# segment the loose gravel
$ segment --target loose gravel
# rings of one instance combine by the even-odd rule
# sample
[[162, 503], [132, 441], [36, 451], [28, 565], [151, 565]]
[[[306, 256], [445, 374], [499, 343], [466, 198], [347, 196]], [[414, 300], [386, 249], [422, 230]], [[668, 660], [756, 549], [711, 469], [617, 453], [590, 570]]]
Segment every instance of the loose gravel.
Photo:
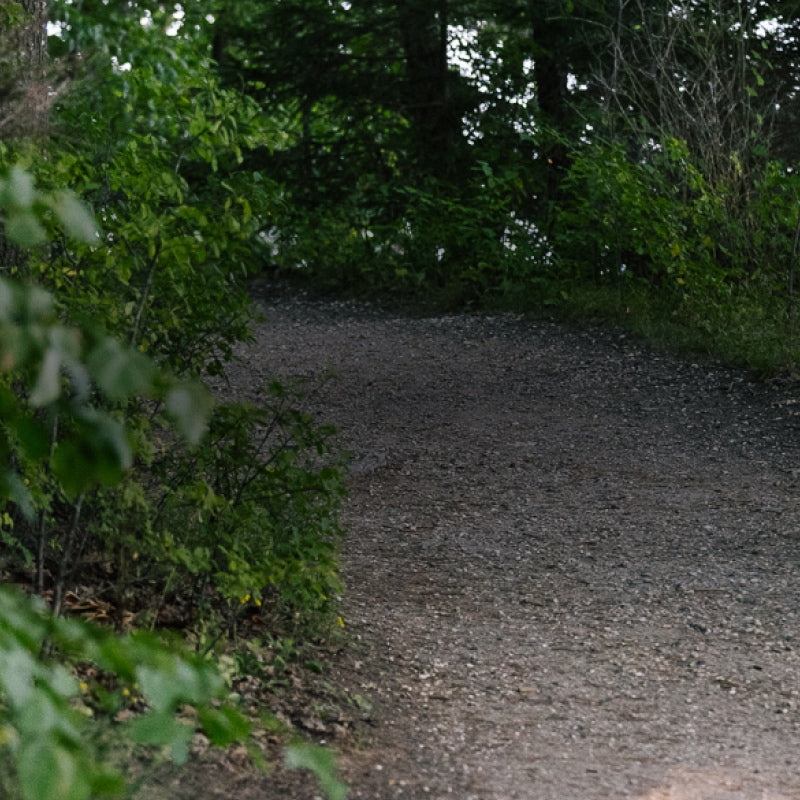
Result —
[[[260, 301], [267, 317], [232, 377], [239, 393], [255, 399], [269, 377], [318, 379], [331, 368], [335, 375], [308, 397], [308, 411], [340, 428], [339, 445], [353, 453], [350, 493], [342, 515], [349, 535], [344, 545], [346, 645], [324, 679], [362, 702], [369, 723], [358, 736], [332, 734], [353, 799], [428, 798], [470, 800], [784, 800], [800, 799], [800, 505], [800, 396], [794, 386], [753, 382], [745, 373], [656, 353], [622, 332], [574, 329], [512, 315], [411, 317], [349, 304], [274, 295], [262, 286]], [[280, 773], [236, 789], [241, 798], [284, 797]]]

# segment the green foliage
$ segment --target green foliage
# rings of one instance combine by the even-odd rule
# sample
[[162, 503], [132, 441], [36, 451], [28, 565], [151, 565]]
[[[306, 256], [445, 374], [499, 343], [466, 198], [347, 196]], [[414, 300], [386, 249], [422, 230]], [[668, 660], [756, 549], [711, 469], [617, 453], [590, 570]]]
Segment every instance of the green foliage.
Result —
[[[259, 107], [233, 90], [220, 88], [207, 61], [184, 40], [173, 41], [157, 30], [136, 32], [136, 49], [125, 53], [133, 62], [129, 70], [115, 70], [111, 63], [92, 65], [96, 73], [86, 77], [82, 88], [93, 93], [89, 104], [79, 91], [67, 96], [53, 121], [53, 139], [58, 148], [45, 175], [76, 187], [93, 206], [104, 227], [104, 247], [67, 247], [32, 268], [35, 279], [58, 290], [59, 299], [73, 311], [104, 320], [109, 331], [180, 372], [219, 371], [235, 342], [246, 338], [251, 317], [243, 283], [252, 270], [252, 241], [274, 209], [275, 189], [243, 167], [244, 152], [257, 146], [270, 146], [275, 133], [266, 123]], [[127, 28], [142, 28], [136, 19]]]
[[[181, 763], [186, 757], [196, 725], [178, 721], [175, 714], [188, 703], [195, 709], [198, 725], [216, 746], [242, 739], [250, 729], [245, 719], [232, 708], [216, 704], [227, 692], [218, 671], [208, 662], [175, 650], [168, 650], [160, 640], [142, 633], [121, 637], [79, 620], [58, 618], [27, 597], [3, 587], [0, 591], [0, 758], [11, 771], [4, 770], [0, 782], [3, 796], [12, 800], [82, 800], [89, 797], [118, 796], [124, 792], [124, 775], [107, 767], [107, 754], [96, 747], [90, 729], [110, 724], [108, 718], [121, 703], [124, 686], [135, 686], [148, 710], [124, 725], [128, 739], [171, 752], [172, 758]], [[111, 694], [106, 691], [103, 706], [94, 701], [90, 685], [78, 679], [64, 660], [87, 671], [91, 667], [115, 678]]]
[[[770, 328], [793, 336], [795, 180], [787, 166], [796, 160], [796, 106], [791, 89], [796, 59], [796, 19], [768, 4], [745, 12], [737, 5], [709, 15], [704, 7], [688, 7], [678, 16], [669, 2], [641, 0], [622, 6], [604, 0], [446, 4], [442, 8], [390, 1], [361, 8], [320, 3], [238, 4], [212, 25], [221, 78], [258, 98], [272, 103], [285, 122], [286, 138], [274, 151], [254, 150], [250, 163], [285, 185], [283, 213], [269, 224], [264, 257], [281, 275], [299, 277], [316, 288], [395, 294], [450, 307], [499, 306], [555, 311], [586, 297], [593, 318], [601, 295], [608, 297], [610, 317], [631, 306], [632, 295], [650, 292], [652, 302], [632, 304], [710, 334], [709, 321], [734, 320], [743, 334], [770, 319]], [[708, 344], [717, 347], [726, 331], [717, 329]], [[781, 26], [762, 24], [777, 17]]]
[[345, 800], [347, 792], [346, 787], [338, 778], [338, 770], [335, 758], [331, 752], [325, 748], [318, 746], [305, 743], [290, 746], [287, 750], [285, 759], [287, 767], [291, 769], [305, 769], [311, 771], [318, 779], [329, 800]]
[[[0, 359], [6, 379], [0, 383], [0, 409], [4, 423], [0, 435], [0, 453], [7, 464], [0, 483], [0, 497], [10, 497], [31, 519], [36, 501], [24, 484], [30, 485], [37, 471], [48, 469], [69, 497], [75, 497], [95, 485], [116, 483], [134, 460], [131, 445], [114, 413], [92, 405], [93, 393], [100, 392], [115, 400], [133, 396], [163, 397], [180, 430], [196, 444], [204, 432], [210, 403], [207, 392], [199, 385], [175, 381], [159, 373], [151, 362], [139, 352], [126, 349], [97, 331], [61, 326], [54, 314], [51, 296], [39, 289], [27, 288], [0, 278]], [[54, 439], [51, 431], [57, 419], [63, 430], [75, 432], [77, 437]], [[19, 378], [26, 378], [31, 386], [29, 393], [20, 392]]]
[[[47, 572], [54, 576], [54, 608], [60, 609], [69, 579], [81, 567], [80, 552], [114, 579], [113, 599], [121, 608], [133, 605], [156, 624], [162, 604], [179, 596], [187, 612], [184, 623], [219, 621], [226, 629], [246, 607], [241, 599], [275, 598], [283, 613], [306, 618], [329, 605], [338, 585], [334, 542], [340, 534], [335, 514], [342, 481], [336, 468], [313, 463], [330, 437], [273, 395], [261, 408], [222, 406], [214, 413], [214, 434], [192, 449], [177, 442], [165, 416], [196, 446], [205, 433], [211, 403], [196, 379], [221, 372], [236, 343], [247, 338], [254, 316], [245, 285], [255, 263], [254, 241], [280, 205], [276, 186], [244, 166], [247, 153], [281, 141], [275, 122], [237, 89], [220, 87], [206, 53], [200, 25], [175, 38], [164, 34], [171, 17], [155, 9], [113, 9], [85, 4], [64, 6], [60, 46], [67, 53], [85, 45], [84, 66], [53, 112], [48, 151], [40, 160], [23, 144], [0, 147], [0, 158], [26, 157], [41, 189], [34, 190], [30, 174], [11, 169], [0, 189], [5, 206], [7, 232], [35, 251], [0, 268], [14, 278], [34, 281], [50, 292], [48, 304], [23, 329], [27, 360], [37, 372], [11, 390], [22, 366], [15, 354], [3, 403], [14, 469], [7, 482], [16, 506], [3, 533], [19, 555], [36, 559], [36, 588], [45, 590]], [[84, 205], [59, 188], [68, 183], [90, 202], [103, 228], [98, 236]], [[154, 579], [166, 583], [163, 595], [148, 590]], [[76, 329], [60, 326], [63, 317], [80, 321]], [[163, 378], [165, 369], [183, 377], [180, 383]], [[146, 12], [154, 23], [139, 23]]]
[[[0, 763], [7, 767], [0, 778], [3, 796], [15, 800], [78, 800], [124, 793], [124, 775], [108, 767], [109, 736], [92, 737], [86, 728], [108, 725], [132, 685], [145, 709], [124, 726], [123, 737], [142, 746], [166, 750], [178, 764], [186, 760], [195, 728], [199, 726], [213, 744], [223, 745], [247, 736], [250, 725], [235, 709], [217, 704], [227, 691], [220, 674], [209, 662], [168, 648], [158, 638], [140, 633], [122, 637], [80, 621], [62, 619], [24, 595], [0, 588]], [[132, 465], [132, 448], [112, 406], [99, 411], [89, 403], [100, 395], [117, 403], [138, 395], [163, 396], [167, 407], [198, 440], [206, 425], [196, 389], [168, 380], [147, 357], [87, 328], [61, 326], [49, 294], [0, 278], [0, 364], [9, 379], [2, 384], [0, 446], [4, 468], [0, 500], [9, 499], [31, 519], [47, 482], [66, 498], [83, 495], [93, 483], [117, 484]], [[331, 543], [316, 528], [309, 493], [331, 498], [340, 488], [338, 471], [323, 466], [315, 471], [301, 460], [310, 447], [318, 458], [326, 453], [326, 432], [316, 430], [305, 416], [285, 406], [270, 413], [239, 405], [221, 408], [209, 446], [195, 456], [232, 497], [220, 499], [206, 483], [200, 508], [211, 515], [225, 505], [235, 510], [223, 538], [209, 528], [208, 541], [222, 557], [221, 565], [210, 556], [202, 574], [207, 578], [213, 573], [225, 600], [261, 601], [261, 586], [270, 582], [320, 592], [338, 587]], [[31, 224], [5, 226], [7, 238], [20, 245], [36, 245], [45, 235], [46, 214], [51, 211], [67, 231], [95, 239], [93, 219], [71, 195], [62, 192], [53, 204], [37, 191], [27, 173], [13, 168], [0, 183], [0, 208], [8, 219], [30, 217]], [[259, 528], [259, 536], [239, 537], [237, 527], [256, 504], [272, 512], [273, 533], [279, 537], [290, 520], [293, 545], [281, 553]], [[331, 757], [317, 753], [297, 765], [314, 770], [330, 797], [342, 797], [343, 786], [334, 779]], [[310, 558], [300, 545], [306, 541], [316, 548], [317, 576], [311, 581], [304, 575], [292, 581], [274, 571], [292, 571], [297, 560], [303, 569]], [[114, 677], [113, 690], [77, 681], [70, 664]], [[50, 438], [38, 415], [67, 422], [68, 435]], [[195, 710], [196, 724], [179, 721], [175, 715], [188, 704]], [[121, 483], [121, 494], [136, 503], [136, 489]], [[171, 462], [176, 471], [188, 474], [186, 457]], [[35, 498], [16, 470], [34, 479]], [[19, 540], [4, 531], [4, 540], [26, 552]], [[288, 600], [309, 609], [313, 604], [294, 594]], [[284, 391], [275, 385], [272, 395], [283, 401]], [[4, 512], [2, 526], [13, 525], [13, 517]], [[138, 498], [143, 507], [150, 508], [144, 493]], [[267, 431], [253, 443], [257, 427]], [[114, 546], [124, 545], [114, 529]], [[325, 517], [328, 533], [336, 522]], [[77, 523], [82, 497], [75, 506]]]
[[462, 188], [430, 178], [421, 189], [407, 184], [374, 185], [366, 177], [348, 203], [333, 210], [320, 209], [311, 216], [301, 214], [282, 225], [273, 259], [282, 275], [308, 280], [317, 288], [336, 288], [409, 297], [419, 302], [456, 307], [488, 304], [534, 276], [544, 245], [513, 209], [524, 189], [522, 178], [515, 169], [497, 171], [484, 161], [476, 167], [467, 186]]
[[[588, 144], [575, 152], [552, 239], [563, 272], [559, 280], [571, 307], [585, 301], [597, 312], [598, 289], [604, 286], [615, 291], [606, 294], [608, 316], [613, 316], [615, 306], [627, 309], [628, 324], [657, 336], [713, 352], [721, 357], [766, 371], [792, 369], [798, 354], [796, 291], [798, 209], [800, 201], [800, 179], [778, 161], [767, 161], [750, 171], [746, 189], [735, 169], [729, 181], [712, 183], [684, 143], [673, 139], [661, 145], [636, 150], [636, 158], [623, 148]], [[631, 319], [631, 309], [649, 309], [643, 319]], [[635, 297], [644, 292], [652, 295], [643, 306]], [[664, 320], [653, 328], [653, 314]], [[595, 300], [588, 300], [593, 285]]]
[[[526, 273], [542, 242], [529, 243], [520, 233], [532, 145], [520, 133], [530, 128], [531, 102], [520, 102], [514, 92], [530, 86], [529, 37], [518, 32], [528, 16], [525, 3], [502, 9], [487, 3], [447, 4], [440, 9], [416, 0], [349, 7], [323, 2], [249, 3], [221, 4], [226, 10], [215, 23], [215, 50], [222, 79], [235, 86], [245, 81], [245, 91], [276, 109], [288, 120], [286, 140], [274, 152], [254, 151], [250, 162], [285, 185], [285, 210], [270, 228], [266, 258], [283, 275], [308, 279], [315, 287], [400, 294], [457, 307], [502, 294], [517, 275]], [[448, 62], [448, 49], [461, 37], [473, 60], [471, 75]]]
[[[79, 800], [93, 796], [120, 795], [124, 786], [122, 776], [107, 768], [103, 756], [89, 747], [85, 729], [100, 713], [84, 703], [80, 685], [64, 662], [90, 664], [140, 688], [150, 710], [130, 724], [129, 738], [146, 744], [170, 747], [175, 760], [185, 759], [194, 728], [175, 721], [176, 711], [187, 702], [195, 706], [202, 725], [215, 744], [224, 744], [248, 734], [247, 722], [232, 709], [212, 706], [225, 693], [221, 677], [209, 663], [168, 650], [156, 638], [139, 635], [121, 637], [79, 621], [60, 619], [26, 596], [6, 589], [0, 590], [0, 747], [11, 772], [0, 779], [4, 796], [26, 800]], [[170, 404], [181, 417], [198, 417], [196, 404], [185, 400], [194, 393], [182, 385], [172, 385], [142, 354], [125, 350], [107, 336], [59, 324], [48, 293], [0, 278], [0, 363], [4, 373], [0, 391], [0, 453], [3, 471], [0, 486], [0, 501], [10, 500], [30, 518], [37, 499], [21, 477], [38, 474], [40, 487], [46, 470], [66, 497], [83, 493], [94, 483], [117, 483], [133, 458], [123, 429], [110, 412], [93, 408], [91, 398], [99, 389], [117, 400], [134, 394], [178, 392], [183, 402]], [[30, 220], [5, 226], [5, 237], [20, 245], [37, 244], [45, 235], [46, 214], [51, 211], [67, 231], [93, 240], [96, 234], [92, 218], [72, 195], [61, 192], [55, 201], [37, 191], [27, 173], [13, 168], [0, 182], [0, 208], [7, 220]], [[56, 443], [48, 438], [46, 419], [61, 418], [70, 433]], [[183, 427], [200, 430], [205, 420], [186, 422]], [[3, 527], [14, 520], [4, 512]], [[20, 544], [6, 533], [8, 543]]]
[[0, 176], [0, 207], [2, 211], [5, 236], [14, 243], [23, 247], [31, 247], [44, 242], [49, 238], [41, 219], [48, 211], [69, 237], [90, 244], [97, 244], [98, 230], [92, 214], [72, 193], [63, 191], [44, 193], [36, 189], [32, 175], [17, 167], [10, 167], [4, 176]]
[[[61, 313], [87, 314], [76, 281], [71, 295], [54, 279], [60, 304], [47, 292], [0, 277], [0, 324], [2, 328], [2, 456], [7, 463], [1, 495], [41, 532], [65, 509], [72, 511], [71, 529], [63, 536], [46, 542], [60, 557], [54, 604], [60, 611], [67, 574], [75, 568], [73, 541], [80, 524], [83, 543], [105, 540], [110, 552], [123, 553], [134, 540], [143, 552], [158, 546], [177, 587], [202, 594], [209, 583], [235, 612], [251, 601], [258, 604], [271, 584], [289, 608], [307, 614], [325, 605], [338, 583], [333, 541], [339, 532], [334, 513], [342, 482], [337, 468], [311, 462], [326, 455], [329, 431], [316, 429], [307, 417], [289, 408], [282, 388], [274, 386], [275, 407], [221, 406], [214, 419], [214, 432], [200, 448], [182, 449], [153, 416], [162, 404], [195, 445], [205, 432], [210, 405], [205, 389], [169, 378], [150, 359], [157, 354], [167, 364], [169, 352], [122, 347], [100, 324], [65, 325]], [[0, 733], [11, 770], [2, 781], [5, 797], [44, 800], [120, 794], [122, 777], [106, 767], [108, 736], [103, 734], [98, 752], [89, 747], [86, 727], [120, 708], [119, 694], [100, 686], [89, 697], [63, 664], [63, 658], [104, 671], [136, 689], [147, 708], [126, 726], [125, 738], [143, 745], [168, 750], [176, 761], [185, 761], [195, 726], [176, 720], [175, 711], [189, 703], [212, 743], [223, 744], [246, 735], [249, 726], [235, 710], [212, 704], [225, 690], [218, 673], [207, 662], [167, 651], [157, 639], [138, 634], [121, 638], [83, 623], [67, 621], [5, 591], [0, 593]], [[39, 192], [26, 172], [12, 168], [0, 184], [7, 238], [27, 247], [44, 241], [55, 223], [92, 241], [93, 248], [62, 240], [60, 251], [70, 264], [113, 249], [114, 235], [98, 244], [91, 217], [72, 195], [59, 191]], [[190, 568], [163, 551], [165, 530], [147, 518], [161, 511], [196, 557]], [[29, 560], [35, 543], [20, 533], [19, 518], [2, 513], [3, 539]], [[5, 269], [10, 274], [52, 278], [59, 251], [48, 260], [13, 261]], [[97, 283], [88, 287], [94, 315], [113, 305]], [[198, 511], [189, 527], [176, 509]], [[151, 573], [162, 564], [142, 559], [143, 568]], [[168, 442], [169, 458], [158, 459], [160, 444]], [[161, 500], [152, 477], [163, 480]], [[95, 504], [82, 514], [85, 499]], [[186, 371], [198, 371], [200, 359]], [[125, 523], [145, 523], [136, 530]]]
[[[180, 427], [198, 441], [205, 427], [205, 417], [197, 412], [208, 404], [202, 389], [166, 378], [144, 355], [124, 348], [97, 329], [69, 327], [58, 322], [52, 297], [38, 287], [26, 287], [0, 277], [0, 410], [3, 422], [0, 432], [0, 499], [11, 498], [28, 519], [32, 519], [36, 503], [30, 487], [33, 474], [47, 467], [68, 495], [74, 497], [95, 484], [115, 483], [132, 461], [131, 447], [116, 417], [93, 404], [93, 393], [99, 392], [118, 400], [134, 395], [164, 396]], [[97, 235], [92, 217], [73, 195], [62, 191], [51, 195], [38, 192], [28, 174], [14, 167], [0, 181], [0, 212], [4, 215], [6, 237], [16, 244], [29, 246], [43, 241], [49, 213], [71, 235], [94, 241]], [[49, 433], [57, 418], [65, 428], [80, 432], [77, 438], [55, 441]], [[21, 389], [20, 380], [28, 384], [28, 392]]]
[[[185, 624], [200, 620], [224, 634], [244, 608], [259, 606], [270, 625], [276, 612], [303, 619], [328, 607], [339, 586], [334, 542], [340, 533], [335, 512], [342, 486], [340, 471], [326, 461], [329, 433], [291, 409], [279, 386], [263, 407], [219, 406], [206, 439], [211, 397], [196, 379], [220, 372], [253, 319], [245, 287], [253, 256], [252, 241], [275, 210], [276, 188], [243, 165], [246, 150], [270, 146], [275, 133], [257, 105], [233, 89], [219, 87], [201, 44], [189, 34], [172, 40], [157, 23], [169, 21], [157, 8], [149, 10], [153, 25], [142, 25], [132, 7], [108, 11], [86, 4], [65, 9], [64, 41], [109, 42], [89, 21], [105, 15], [120, 46], [86, 52], [86, 70], [54, 111], [46, 152], [35, 153], [25, 141], [0, 144], [0, 207], [4, 220], [0, 277], [0, 434], [3, 567], [17, 569], [35, 564], [35, 588], [52, 590], [52, 607], [59, 613], [73, 577], [89, 555], [112, 580], [115, 606], [121, 617], [131, 602], [158, 621], [159, 606], [148, 607], [141, 599], [156, 579], [191, 608]], [[122, 778], [105, 767], [115, 713], [135, 686], [139, 711], [124, 728], [123, 738], [185, 760], [196, 725], [217, 745], [247, 735], [248, 725], [233, 709], [213, 704], [225, 691], [219, 673], [203, 660], [167, 651], [158, 640], [139, 634], [121, 637], [54, 615], [4, 592], [0, 597], [0, 728], [7, 766], [3, 796], [71, 800], [122, 792]], [[97, 686], [77, 682], [67, 664], [105, 676]], [[72, 185], [91, 203], [104, 228], [99, 234], [91, 214], [63, 185]], [[188, 704], [195, 708], [196, 724], [178, 720], [175, 713]], [[171, 416], [192, 447], [176, 439], [164, 415]]]
[[186, 609], [185, 623], [199, 619], [205, 627], [233, 631], [238, 620], [255, 609], [301, 623], [311, 623], [330, 608], [340, 588], [337, 564], [337, 545], [342, 533], [336, 516], [343, 489], [343, 472], [330, 452], [331, 429], [314, 425], [310, 418], [291, 406], [296, 399], [275, 383], [258, 407], [246, 403], [220, 404], [211, 416], [209, 437], [190, 453], [172, 445], [154, 457], [145, 470], [134, 470], [124, 485], [105, 491], [101, 499], [105, 513], [90, 525], [95, 536], [117, 560], [117, 591], [142, 597], [153, 584], [163, 588], [140, 605], [155, 625], [175, 607]]
[[559, 211], [554, 243], [561, 258], [573, 275], [616, 280], [628, 273], [654, 283], [666, 282], [668, 289], [690, 285], [704, 290], [724, 278], [714, 257], [718, 234], [711, 238], [708, 231], [716, 231], [722, 211], [700, 172], [690, 161], [685, 146], [674, 139], [634, 160], [619, 146], [588, 145], [573, 156], [571, 170], [563, 184], [567, 196]]

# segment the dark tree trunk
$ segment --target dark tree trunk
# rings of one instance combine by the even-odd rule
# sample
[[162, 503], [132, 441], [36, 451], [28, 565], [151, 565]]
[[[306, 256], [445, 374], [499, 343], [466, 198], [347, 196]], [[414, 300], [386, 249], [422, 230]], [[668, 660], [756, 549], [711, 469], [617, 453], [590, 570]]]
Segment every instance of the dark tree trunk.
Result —
[[[537, 92], [537, 101], [540, 114], [540, 123], [544, 123], [557, 134], [564, 133], [564, 125], [566, 121], [567, 95], [567, 72], [553, 53], [540, 53], [535, 60], [534, 75]], [[568, 157], [566, 144], [555, 135], [541, 155], [547, 166], [547, 196], [551, 201], [557, 199], [559, 185], [568, 168]]]
[[453, 177], [457, 171], [457, 153], [461, 132], [460, 122], [450, 97], [447, 53], [448, 39], [448, 0], [401, 0], [398, 4], [399, 22], [406, 69], [404, 107], [414, 127], [415, 156], [424, 173], [440, 177]]
[[541, 198], [544, 202], [545, 230], [549, 231], [552, 222], [550, 211], [558, 202], [561, 196], [561, 184], [569, 168], [569, 152], [566, 140], [570, 132], [571, 120], [570, 97], [568, 87], [569, 64], [565, 53], [566, 41], [561, 30], [562, 23], [552, 23], [550, 16], [549, 3], [538, 0], [528, 0], [528, 11], [535, 48], [534, 75], [536, 98], [539, 113], [537, 122], [546, 132], [542, 139], [542, 147], [539, 154], [543, 177]]

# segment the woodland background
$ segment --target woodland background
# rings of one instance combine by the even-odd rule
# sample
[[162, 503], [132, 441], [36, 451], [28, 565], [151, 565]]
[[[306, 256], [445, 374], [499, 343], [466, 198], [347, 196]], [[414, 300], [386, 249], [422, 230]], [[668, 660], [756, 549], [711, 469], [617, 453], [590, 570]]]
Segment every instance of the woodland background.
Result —
[[[0, 635], [0, 758], [8, 763], [0, 783], [6, 797], [79, 798], [124, 792], [122, 777], [110, 767], [123, 737], [183, 759], [197, 723], [219, 744], [247, 735], [251, 721], [234, 708], [236, 675], [275, 676], [292, 660], [321, 668], [302, 648], [337, 629], [339, 518], [346, 466], [326, 429], [295, 409], [305, 387], [269, 384], [257, 405], [222, 402], [225, 367], [256, 321], [247, 288], [254, 277], [428, 310], [503, 310], [627, 326], [658, 345], [697, 351], [771, 375], [794, 375], [800, 355], [797, 286], [800, 234], [797, 2], [659, 0], [397, 0], [393, 2], [202, 0], [187, 5], [97, 0], [0, 0], [0, 482], [3, 579], [42, 601], [4, 591]], [[331, 797], [342, 791], [325, 753], [299, 747], [290, 758], [317, 771]], [[191, 721], [174, 718], [187, 703], [196, 710]]]

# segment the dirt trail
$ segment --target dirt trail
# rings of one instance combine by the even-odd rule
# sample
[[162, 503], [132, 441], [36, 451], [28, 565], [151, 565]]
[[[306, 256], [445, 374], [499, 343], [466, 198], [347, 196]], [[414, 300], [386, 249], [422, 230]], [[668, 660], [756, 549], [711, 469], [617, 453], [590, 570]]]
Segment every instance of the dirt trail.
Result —
[[[271, 375], [316, 377], [332, 366], [337, 375], [309, 401], [316, 416], [339, 427], [342, 445], [356, 454], [344, 522], [351, 533], [344, 549], [347, 593], [343, 609], [351, 641], [327, 678], [374, 706], [373, 726], [365, 740], [344, 744], [343, 765], [352, 798], [458, 798], [462, 800], [795, 800], [800, 799], [800, 506], [800, 402], [791, 388], [753, 384], [742, 374], [653, 354], [622, 334], [572, 330], [511, 316], [407, 319], [340, 304], [265, 298], [266, 322], [248, 351], [241, 381], [246, 392]], [[264, 783], [256, 797], [272, 796]]]

